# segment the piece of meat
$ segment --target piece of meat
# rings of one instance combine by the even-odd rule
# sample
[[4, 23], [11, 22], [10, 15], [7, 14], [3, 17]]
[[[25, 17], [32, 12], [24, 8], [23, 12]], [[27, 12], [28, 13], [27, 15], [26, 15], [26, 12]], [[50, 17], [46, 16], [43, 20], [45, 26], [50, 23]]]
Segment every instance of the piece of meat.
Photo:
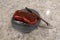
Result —
[[13, 16], [13, 20], [14, 19], [17, 21], [21, 21], [27, 24], [31, 24], [32, 25], [36, 23], [39, 18], [35, 13], [25, 12], [21, 10], [17, 10], [17, 12], [16, 10]]

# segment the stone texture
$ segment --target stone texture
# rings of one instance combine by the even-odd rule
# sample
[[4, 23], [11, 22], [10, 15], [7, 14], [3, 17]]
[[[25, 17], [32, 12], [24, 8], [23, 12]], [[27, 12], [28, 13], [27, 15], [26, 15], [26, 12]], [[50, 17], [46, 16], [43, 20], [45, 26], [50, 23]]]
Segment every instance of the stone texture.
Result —
[[[60, 0], [0, 0], [0, 40], [60, 40]], [[13, 28], [12, 27], [11, 21], [14, 10], [15, 11], [19, 9], [25, 8], [26, 7], [27, 7], [37, 10], [42, 18], [43, 18], [53, 26], [52, 29], [47, 28], [43, 27], [39, 27], [31, 32], [32, 33], [26, 34], [22, 33], [18, 31]], [[41, 22], [41, 25], [45, 26], [44, 22]]]

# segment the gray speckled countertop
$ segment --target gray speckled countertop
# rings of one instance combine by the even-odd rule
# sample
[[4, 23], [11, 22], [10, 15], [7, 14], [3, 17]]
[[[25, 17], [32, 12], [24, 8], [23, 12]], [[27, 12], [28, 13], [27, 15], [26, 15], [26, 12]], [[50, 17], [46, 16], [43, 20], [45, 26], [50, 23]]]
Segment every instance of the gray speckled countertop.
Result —
[[[60, 40], [60, 0], [0, 0], [0, 40]], [[18, 10], [19, 9], [25, 8], [26, 7], [34, 9], [39, 12], [41, 17], [51, 24], [53, 27], [52, 29], [45, 28], [41, 27], [39, 27], [28, 34], [25, 34], [18, 31], [13, 28], [12, 27], [11, 21], [14, 11]], [[45, 23], [41, 22], [42, 25], [45, 25], [43, 24]]]

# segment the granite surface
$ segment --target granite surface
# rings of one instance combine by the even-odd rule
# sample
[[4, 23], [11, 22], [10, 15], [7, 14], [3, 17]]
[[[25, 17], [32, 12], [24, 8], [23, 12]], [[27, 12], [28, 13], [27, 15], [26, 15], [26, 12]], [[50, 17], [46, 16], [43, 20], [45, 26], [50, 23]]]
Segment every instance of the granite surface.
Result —
[[[0, 0], [0, 40], [60, 40], [60, 0]], [[52, 26], [53, 27], [49, 28], [44, 27], [47, 25], [42, 21], [41, 21], [40, 25], [45, 26], [43, 27], [39, 27], [33, 30], [32, 32], [28, 33], [22, 33], [16, 29], [13, 28], [12, 25], [11, 21], [14, 11], [16, 11], [16, 10], [25, 8], [26, 7], [36, 10], [38, 13], [39, 11], [40, 16], [45, 20], [51, 24]], [[50, 27], [49, 25], [48, 27]]]

